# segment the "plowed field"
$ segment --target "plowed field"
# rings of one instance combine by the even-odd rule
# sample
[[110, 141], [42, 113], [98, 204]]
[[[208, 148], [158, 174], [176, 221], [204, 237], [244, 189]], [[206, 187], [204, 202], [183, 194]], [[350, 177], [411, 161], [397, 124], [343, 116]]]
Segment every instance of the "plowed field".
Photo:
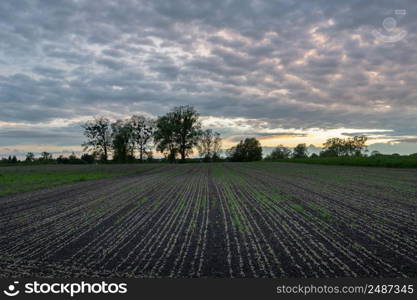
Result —
[[73, 183], [55, 187], [0, 197], [0, 276], [77, 277], [81, 276], [126, 277], [352, 277], [417, 277], [417, 170], [307, 165], [278, 163], [226, 163], [211, 164], [166, 165], [134, 175]]

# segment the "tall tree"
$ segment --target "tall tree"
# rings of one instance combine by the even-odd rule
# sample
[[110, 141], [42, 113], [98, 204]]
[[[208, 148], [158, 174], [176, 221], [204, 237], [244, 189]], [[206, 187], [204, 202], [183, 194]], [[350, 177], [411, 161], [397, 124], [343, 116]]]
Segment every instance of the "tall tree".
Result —
[[181, 161], [185, 161], [186, 157], [191, 154], [194, 146], [197, 146], [201, 133], [201, 124], [199, 120], [199, 115], [193, 106], [183, 106], [175, 107], [172, 111], [157, 119], [157, 125], [155, 135], [155, 141], [157, 144], [157, 149], [164, 151], [169, 150], [171, 159], [175, 159], [176, 153], [180, 153]]
[[345, 156], [347, 155], [346, 150], [347, 150], [345, 142], [345, 140], [335, 137], [337, 138], [331, 138], [327, 139], [323, 146], [324, 151], [322, 151], [321, 156], [328, 157], [332, 157]]
[[365, 145], [368, 137], [361, 135], [363, 136], [356, 136], [352, 138], [343, 139], [339, 138], [332, 138], [328, 139], [323, 145], [323, 150], [320, 155], [325, 157], [354, 156], [362, 156], [363, 152], [367, 150]]
[[183, 106], [175, 107], [172, 113], [175, 137], [179, 152], [181, 156], [181, 160], [184, 161], [187, 156], [192, 153], [193, 146], [197, 146], [201, 133], [201, 124], [198, 119], [199, 119], [199, 115], [195, 109], [191, 106], [187, 106]]
[[81, 145], [84, 147], [84, 151], [91, 150], [100, 155], [102, 160], [107, 161], [109, 152], [111, 148], [112, 142], [111, 125], [109, 119], [102, 117], [98, 117], [91, 121], [89, 121], [82, 125], [82, 127], [84, 130], [84, 135], [88, 140]]
[[214, 132], [213, 146], [212, 159], [214, 161], [216, 161], [220, 159], [220, 157], [222, 150], [221, 151], [222, 143], [222, 139], [220, 133], [216, 132]]
[[144, 154], [146, 154], [154, 132], [155, 125], [153, 121], [145, 117], [141, 116], [133, 115], [130, 120], [130, 124], [132, 129], [132, 136], [134, 144], [137, 148], [139, 152], [140, 161], [143, 161]]
[[220, 155], [221, 144], [221, 140], [220, 133], [216, 132], [215, 131], [214, 133], [212, 129], [209, 129], [202, 131], [200, 139], [198, 146], [199, 153], [202, 158], [206, 161], [212, 161], [218, 159]]
[[128, 120], [118, 120], [111, 124], [112, 132], [112, 145], [114, 152], [113, 160], [121, 162], [126, 162], [130, 158], [134, 158], [132, 157], [133, 149], [133, 132], [131, 124]]
[[156, 129], [154, 133], [154, 142], [156, 143], [156, 147], [157, 151], [162, 152], [170, 162], [174, 162], [178, 153], [178, 149], [177, 145], [175, 141], [175, 137], [173, 128], [172, 119], [171, 113], [166, 114], [168, 115], [160, 116], [157, 120], [156, 125]]

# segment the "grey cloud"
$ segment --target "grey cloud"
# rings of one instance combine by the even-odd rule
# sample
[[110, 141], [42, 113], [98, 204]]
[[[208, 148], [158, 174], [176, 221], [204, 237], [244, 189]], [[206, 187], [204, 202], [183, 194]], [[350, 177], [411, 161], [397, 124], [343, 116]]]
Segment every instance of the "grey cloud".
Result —
[[304, 137], [308, 135], [306, 134], [297, 133], [289, 132], [267, 132], [269, 133], [261, 132], [255, 132], [251, 131], [253, 132], [245, 132], [238, 135], [233, 136], [230, 140], [236, 142], [243, 140], [248, 137], [266, 138], [271, 137]]
[[120, 70], [124, 68], [125, 68], [126, 64], [123, 62], [119, 61], [115, 59], [101, 58], [100, 58], [96, 60], [97, 63], [105, 66], [113, 70]]
[[74, 125], [62, 127], [52, 128], [39, 126], [35, 127], [8, 127], [0, 129], [0, 146], [10, 144], [8, 143], [13, 143], [13, 145], [38, 144], [53, 144], [59, 146], [65, 146], [78, 145], [83, 138], [80, 124], [74, 124]]
[[[139, 106], [153, 114], [160, 114], [177, 105], [192, 104], [205, 116], [241, 117], [266, 121], [271, 128], [372, 128], [393, 130], [392, 136], [413, 136], [417, 133], [416, 105], [417, 94], [416, 53], [417, 21], [412, 16], [417, 15], [417, 8], [413, 1], [400, 1], [397, 5], [407, 10], [407, 16], [398, 19], [399, 26], [409, 32], [407, 39], [389, 46], [376, 42], [371, 33], [372, 29], [382, 30], [383, 18], [394, 15], [391, 1], [293, 1], [217, 0], [204, 2], [149, 0], [125, 0], [122, 5], [114, 5], [114, 1], [0, 1], [0, 62], [2, 69], [0, 80], [0, 121], [37, 123], [59, 118], [73, 118], [101, 113], [123, 113]], [[327, 37], [322, 46], [312, 35], [312, 30]], [[11, 141], [12, 136], [1, 136], [2, 140]], [[287, 90], [289, 94], [278, 94], [276, 90]], [[313, 49], [316, 53], [308, 57], [303, 57]]]
[[401, 139], [398, 139], [393, 141], [393, 142], [400, 143], [410, 143], [417, 144], [417, 138], [405, 138]]

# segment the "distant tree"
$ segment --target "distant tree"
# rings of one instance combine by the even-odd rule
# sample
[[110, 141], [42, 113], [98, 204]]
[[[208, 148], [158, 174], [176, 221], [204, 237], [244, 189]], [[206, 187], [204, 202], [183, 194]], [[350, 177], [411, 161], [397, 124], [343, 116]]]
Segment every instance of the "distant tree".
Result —
[[154, 135], [154, 140], [156, 144], [156, 148], [159, 152], [163, 153], [166, 159], [171, 162], [174, 162], [176, 158], [178, 153], [178, 149], [173, 128], [172, 119], [171, 113], [166, 114], [168, 115], [160, 116], [156, 123], [156, 129]]
[[322, 157], [337, 157], [338, 155], [333, 151], [327, 149], [325, 150], [320, 151], [319, 156]]
[[87, 153], [85, 153], [81, 156], [81, 160], [85, 162], [86, 163], [94, 163], [95, 159], [95, 155], [91, 155]]
[[35, 156], [34, 153], [30, 152], [29, 151], [26, 155], [26, 157], [25, 161], [28, 162], [33, 162], [35, 160]]
[[220, 133], [216, 132], [215, 131], [214, 135], [212, 153], [212, 161], [217, 161], [221, 160], [221, 155], [222, 149], [221, 151], [222, 143], [222, 139]]
[[155, 126], [155, 122], [143, 116], [133, 115], [130, 120], [130, 124], [132, 129], [132, 141], [137, 148], [138, 148], [140, 161], [143, 161], [144, 154], [146, 154], [147, 149], [152, 139]]
[[292, 156], [294, 158], [304, 158], [308, 157], [308, 150], [306, 144], [299, 144], [293, 149]]
[[291, 155], [291, 150], [288, 148], [282, 145], [278, 145], [266, 158], [267, 159], [286, 159], [290, 157]]
[[154, 139], [158, 150], [163, 153], [168, 153], [168, 157], [171, 161], [175, 160], [177, 154], [181, 156], [181, 161], [185, 161], [187, 156], [192, 153], [193, 147], [197, 146], [199, 140], [201, 135], [201, 124], [199, 120], [199, 115], [193, 107], [188, 105], [186, 106], [182, 106], [176, 107], [170, 112], [163, 116], [158, 118], [156, 125], [156, 130], [154, 135]]
[[11, 160], [11, 163], [17, 163], [18, 161], [16, 156], [13, 156]]
[[410, 154], [409, 156], [415, 158], [417, 158], [417, 153], [412, 153], [414, 154]]
[[53, 158], [51, 153], [47, 152], [42, 152], [41, 155], [40, 160], [45, 161], [52, 160]]
[[82, 162], [73, 151], [69, 156], [68, 159], [70, 164], [77, 164], [82, 163]]
[[195, 109], [191, 106], [180, 106], [175, 108], [174, 108], [172, 116], [173, 116], [173, 128], [175, 133], [175, 137], [179, 152], [182, 161], [184, 161], [187, 156], [192, 153], [193, 147], [197, 145], [201, 134], [201, 124], [198, 119], [199, 119], [199, 115]]
[[375, 150], [371, 152], [370, 156], [373, 157], [381, 156], [381, 153], [379, 151]]
[[110, 151], [112, 143], [112, 139], [111, 126], [109, 119], [102, 117], [98, 117], [91, 121], [89, 121], [82, 125], [84, 131], [84, 135], [88, 140], [81, 145], [84, 147], [84, 151], [91, 150], [100, 155], [101, 159], [104, 161], [108, 161], [108, 155]]
[[347, 149], [348, 156], [362, 156], [364, 152], [368, 151], [366, 146], [367, 138], [367, 137], [363, 135], [361, 136], [355, 136], [352, 138], [348, 138], [345, 142]]
[[316, 153], [312, 153], [310, 156], [310, 158], [318, 158], [319, 157]]
[[347, 152], [347, 149], [345, 144], [345, 140], [340, 138], [329, 138], [323, 145], [324, 150], [321, 152], [320, 156], [325, 157], [332, 157], [345, 156]]
[[221, 140], [220, 133], [216, 132], [215, 131], [214, 133], [212, 129], [209, 129], [202, 131], [200, 140], [198, 146], [199, 153], [201, 157], [203, 157], [204, 161], [213, 161], [219, 159], [220, 155], [220, 151], [222, 142]]
[[132, 158], [133, 148], [132, 142], [133, 138], [133, 133], [130, 121], [117, 120], [117, 121], [111, 124], [112, 132], [112, 147], [114, 151], [113, 160], [121, 162], [125, 162]]
[[362, 153], [367, 151], [365, 144], [367, 140], [367, 136], [356, 136], [352, 138], [343, 139], [339, 138], [331, 138], [326, 141], [323, 145], [324, 150], [322, 151], [320, 156], [328, 157], [353, 156], [360, 156], [364, 154]]
[[240, 142], [237, 146], [233, 147], [227, 151], [227, 155], [229, 160], [234, 161], [239, 161], [243, 162], [250, 161], [258, 161], [262, 159], [262, 148], [259, 141], [255, 138], [246, 138], [245, 140]]
[[64, 155], [59, 155], [57, 159], [56, 160], [58, 164], [67, 164], [69, 163], [69, 159], [68, 158], [63, 156]]

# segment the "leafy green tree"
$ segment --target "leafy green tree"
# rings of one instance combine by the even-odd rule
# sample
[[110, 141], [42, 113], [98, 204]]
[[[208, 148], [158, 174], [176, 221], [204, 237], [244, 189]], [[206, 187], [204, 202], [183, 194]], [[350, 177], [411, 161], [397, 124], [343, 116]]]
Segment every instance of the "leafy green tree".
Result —
[[266, 158], [267, 159], [286, 159], [290, 157], [291, 155], [291, 150], [288, 148], [282, 145], [278, 145]]
[[129, 121], [118, 120], [111, 124], [112, 132], [112, 147], [114, 151], [113, 160], [121, 162], [125, 162], [133, 158], [133, 132], [131, 124]]
[[367, 152], [368, 150], [366, 146], [367, 138], [367, 137], [363, 135], [361, 136], [354, 136], [353, 138], [349, 138], [347, 141], [348, 148], [348, 152], [350, 156], [362, 156], [363, 154], [363, 152]]
[[188, 105], [186, 106], [182, 106], [176, 107], [170, 112], [163, 116], [158, 118], [154, 138], [158, 151], [164, 153], [168, 153], [168, 157], [171, 161], [175, 160], [177, 154], [181, 156], [181, 161], [185, 161], [187, 156], [192, 153], [193, 147], [197, 146], [201, 135], [201, 124], [199, 120], [199, 115], [193, 107]]
[[183, 162], [187, 156], [192, 153], [193, 146], [197, 146], [199, 139], [201, 135], [201, 124], [199, 120], [199, 115], [195, 109], [191, 106], [180, 106], [175, 108], [174, 108], [172, 116], [173, 116], [173, 126], [175, 134], [175, 139], [178, 146], [178, 150]]
[[339, 138], [331, 138], [326, 141], [323, 145], [324, 150], [322, 151], [320, 156], [327, 157], [353, 156], [360, 156], [364, 154], [362, 153], [367, 151], [365, 144], [367, 140], [367, 136], [356, 136], [352, 138], [343, 139]]
[[257, 161], [262, 160], [262, 148], [259, 141], [255, 138], [246, 138], [245, 140], [240, 142], [237, 146], [233, 147], [227, 151], [227, 155], [230, 161], [235, 161], [245, 162], [250, 161]]
[[133, 115], [130, 120], [130, 125], [132, 129], [132, 141], [134, 144], [134, 146], [138, 148], [140, 161], [143, 161], [144, 154], [146, 154], [149, 145], [152, 139], [155, 127], [155, 122], [143, 116]]
[[320, 156], [325, 157], [332, 157], [345, 156], [347, 148], [345, 144], [345, 140], [344, 140], [340, 138], [329, 138], [323, 145], [323, 150]]
[[293, 149], [292, 156], [294, 158], [304, 158], [308, 157], [308, 151], [307, 147], [305, 143], [301, 144], [299, 144]]
[[88, 140], [81, 145], [84, 147], [84, 151], [88, 150], [92, 150], [100, 156], [103, 161], [107, 161], [109, 153], [111, 148], [112, 142], [112, 136], [110, 120], [106, 118], [102, 117], [98, 117], [91, 121], [89, 121], [82, 125], [82, 127], [84, 130], [84, 135]]
[[171, 113], [166, 114], [168, 115], [160, 116], [157, 120], [156, 125], [156, 129], [154, 135], [154, 140], [156, 144], [156, 148], [159, 152], [163, 153], [166, 159], [171, 162], [174, 162], [176, 158], [178, 153], [178, 149], [177, 145], [175, 141], [175, 134], [173, 129], [172, 118]]

